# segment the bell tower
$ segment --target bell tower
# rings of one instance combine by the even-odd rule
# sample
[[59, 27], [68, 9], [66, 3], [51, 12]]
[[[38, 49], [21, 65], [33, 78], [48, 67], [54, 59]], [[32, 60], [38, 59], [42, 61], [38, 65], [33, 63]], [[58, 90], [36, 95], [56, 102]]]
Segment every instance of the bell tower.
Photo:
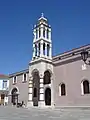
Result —
[[51, 26], [48, 24], [48, 20], [44, 17], [43, 12], [41, 16], [38, 20], [36, 24], [35, 26], [34, 24], [33, 35], [34, 35], [33, 40], [33, 52], [32, 59], [29, 64], [29, 90], [28, 94], [29, 94], [28, 98], [28, 102], [27, 106], [29, 107], [34, 106], [45, 107], [49, 105], [50, 106], [54, 105], [53, 104], [53, 72], [52, 55], [52, 48], [51, 31]]
[[34, 28], [33, 32], [34, 36], [33, 41], [33, 53], [32, 60], [33, 62], [40, 59], [41, 58], [51, 60], [52, 58], [52, 49], [51, 34], [51, 29], [50, 24], [49, 26], [47, 19], [44, 17], [43, 12], [40, 18], [39, 18], [36, 24], [35, 26], [34, 24]]

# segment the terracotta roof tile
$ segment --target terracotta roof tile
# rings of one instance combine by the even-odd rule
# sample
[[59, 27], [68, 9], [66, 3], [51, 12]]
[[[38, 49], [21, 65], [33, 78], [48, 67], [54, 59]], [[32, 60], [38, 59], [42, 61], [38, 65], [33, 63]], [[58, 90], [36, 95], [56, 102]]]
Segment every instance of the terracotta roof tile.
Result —
[[4, 74], [0, 74], [0, 78], [9, 78], [9, 76]]

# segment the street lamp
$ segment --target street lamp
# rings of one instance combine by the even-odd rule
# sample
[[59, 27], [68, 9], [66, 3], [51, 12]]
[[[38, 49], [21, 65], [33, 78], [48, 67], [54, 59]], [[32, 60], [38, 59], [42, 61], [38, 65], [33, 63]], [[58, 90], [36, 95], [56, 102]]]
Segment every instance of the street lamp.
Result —
[[86, 65], [90, 65], [90, 61], [87, 62], [87, 57], [88, 59], [89, 52], [85, 50], [84, 49], [81, 53], [82, 60], [83, 60]]

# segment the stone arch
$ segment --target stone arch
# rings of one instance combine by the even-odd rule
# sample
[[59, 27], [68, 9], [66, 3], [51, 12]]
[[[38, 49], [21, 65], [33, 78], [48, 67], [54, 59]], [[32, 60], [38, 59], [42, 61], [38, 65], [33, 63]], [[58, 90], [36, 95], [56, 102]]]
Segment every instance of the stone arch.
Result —
[[15, 87], [16, 88], [19, 94], [19, 90], [17, 86], [16, 86], [10, 90], [9, 94], [10, 96], [12, 91]]
[[44, 84], [50, 84], [51, 82], [51, 77], [52, 75], [51, 70], [46, 70], [44, 73], [44, 78], [43, 76], [44, 82]]
[[51, 105], [51, 88], [49, 87], [48, 86], [45, 90], [45, 105]]
[[34, 73], [38, 73], [39, 75], [39, 70], [37, 69], [33, 69], [31, 73], [32, 76], [34, 76]]
[[11, 92], [11, 98], [12, 96], [11, 100], [11, 104], [12, 102], [14, 106], [15, 105], [18, 103], [18, 98], [19, 92], [17, 88], [18, 87], [14, 87]]

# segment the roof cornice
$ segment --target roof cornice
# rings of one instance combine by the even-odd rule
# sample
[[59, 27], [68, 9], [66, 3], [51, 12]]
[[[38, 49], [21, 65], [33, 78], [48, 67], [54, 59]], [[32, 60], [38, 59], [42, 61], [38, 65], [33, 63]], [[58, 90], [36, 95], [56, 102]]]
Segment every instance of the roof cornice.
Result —
[[80, 55], [80, 54], [83, 50], [90, 51], [90, 44], [77, 48], [71, 50], [58, 55], [53, 57], [52, 60], [54, 62], [64, 60], [68, 58], [72, 58], [70, 57], [75, 56]]

